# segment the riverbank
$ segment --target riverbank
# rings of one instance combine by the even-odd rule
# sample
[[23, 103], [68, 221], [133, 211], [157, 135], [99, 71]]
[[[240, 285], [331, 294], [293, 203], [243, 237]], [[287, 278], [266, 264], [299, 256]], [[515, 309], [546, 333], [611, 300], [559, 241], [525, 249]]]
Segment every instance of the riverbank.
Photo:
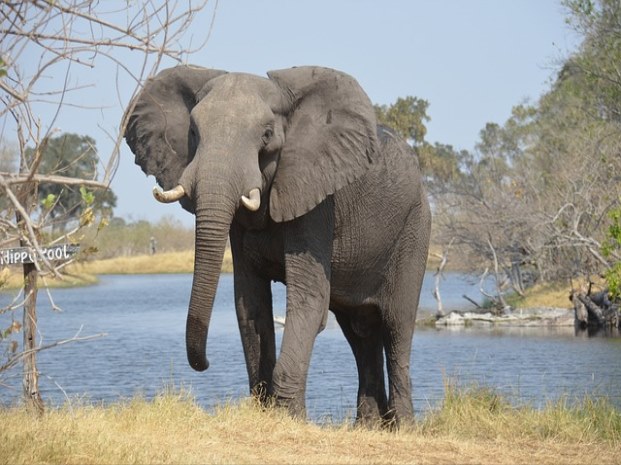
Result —
[[[88, 261], [78, 263], [71, 266], [71, 270], [81, 273], [97, 275], [110, 274], [156, 274], [179, 273], [192, 273], [194, 265], [194, 250], [188, 250], [186, 251], [161, 253], [149, 255], [123, 256], [109, 259]], [[233, 272], [232, 255], [230, 249], [226, 249], [223, 260], [222, 273]]]
[[573, 408], [563, 401], [537, 411], [528, 407], [513, 407], [489, 390], [479, 389], [465, 392], [449, 389], [442, 407], [427, 414], [414, 425], [396, 432], [354, 428], [349, 423], [323, 426], [294, 420], [277, 410], [262, 410], [249, 399], [236, 404], [221, 406], [211, 413], [202, 409], [186, 394], [173, 393], [163, 394], [150, 401], [138, 399], [105, 406], [76, 404], [48, 412], [36, 419], [23, 408], [0, 409], [0, 463], [74, 463], [95, 464], [128, 463], [293, 463], [301, 464], [416, 463], [428, 464], [455, 463], [497, 464], [510, 463], [570, 464], [591, 463], [594, 457], [601, 464], [621, 463], [621, 413], [604, 401], [586, 400]]
[[[97, 284], [97, 275], [116, 274], [159, 274], [182, 273], [192, 273], [194, 264], [194, 250], [170, 252], [146, 255], [123, 256], [109, 259], [84, 261], [70, 264], [66, 269], [62, 280], [51, 277], [46, 278], [47, 285], [51, 288], [76, 287]], [[4, 289], [15, 289], [21, 287], [23, 282], [19, 267], [12, 267], [0, 270], [0, 283], [4, 283]], [[222, 273], [229, 273], [233, 271], [231, 250], [226, 249], [222, 266]]]
[[435, 320], [434, 325], [437, 327], [447, 327], [456, 328], [469, 326], [484, 327], [488, 327], [493, 326], [497, 327], [510, 326], [531, 327], [535, 326], [562, 327], [574, 327], [575, 321], [574, 310], [570, 309], [554, 307], [531, 307], [527, 308], [519, 308], [503, 315], [494, 315], [490, 312], [452, 312], [445, 316]]
[[[109, 274], [151, 274], [192, 273], [194, 264], [194, 250], [186, 251], [158, 253], [151, 255], [143, 255], [123, 256], [102, 260], [91, 260], [79, 262], [69, 265], [66, 270], [66, 277], [62, 280], [58, 280], [48, 277], [46, 281], [50, 288], [83, 286], [97, 283], [97, 276]], [[567, 286], [559, 285], [544, 285], [534, 287], [528, 290], [525, 297], [517, 299], [513, 298], [510, 303], [512, 307], [525, 309], [538, 308], [570, 308], [569, 293]], [[6, 268], [0, 272], [0, 283], [5, 282], [5, 289], [15, 289], [21, 287], [23, 281], [18, 266], [10, 269]], [[233, 272], [233, 267], [231, 251], [226, 249], [222, 266], [222, 273], [228, 273]], [[430, 314], [424, 317], [434, 316]]]
[[[50, 276], [41, 279], [40, 287], [60, 288], [81, 287], [97, 284], [98, 280], [97, 275], [86, 273], [75, 273], [70, 271], [64, 274], [62, 279], [58, 279]], [[5, 290], [11, 290], [18, 289], [23, 287], [23, 276], [19, 267], [9, 268], [0, 269], [0, 289]]]

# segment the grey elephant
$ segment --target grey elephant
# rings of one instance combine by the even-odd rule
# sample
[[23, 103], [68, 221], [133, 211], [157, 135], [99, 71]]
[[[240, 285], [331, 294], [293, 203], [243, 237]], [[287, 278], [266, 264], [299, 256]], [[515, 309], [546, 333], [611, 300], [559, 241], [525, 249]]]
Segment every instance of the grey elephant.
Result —
[[[178, 202], [196, 217], [194, 273], [186, 329], [188, 363], [197, 371], [207, 370], [206, 339], [225, 247], [230, 236], [233, 259], [235, 302], [251, 392], [263, 398], [273, 398], [295, 415], [304, 415], [306, 379], [314, 340], [325, 325], [329, 309], [333, 312], [353, 351], [359, 375], [357, 421], [388, 419], [396, 422], [413, 417], [409, 365], [416, 314], [427, 258], [431, 216], [416, 157], [407, 144], [388, 129], [377, 125], [372, 104], [355, 79], [340, 71], [318, 67], [296, 67], [267, 73], [268, 78], [191, 66], [168, 68], [148, 81], [125, 113], [125, 138], [143, 172], [154, 176], [164, 191], [154, 189], [155, 198], [163, 202]], [[271, 280], [286, 283], [286, 318], [280, 353], [276, 355], [271, 289]], [[388, 376], [388, 398], [384, 378], [384, 353]]]

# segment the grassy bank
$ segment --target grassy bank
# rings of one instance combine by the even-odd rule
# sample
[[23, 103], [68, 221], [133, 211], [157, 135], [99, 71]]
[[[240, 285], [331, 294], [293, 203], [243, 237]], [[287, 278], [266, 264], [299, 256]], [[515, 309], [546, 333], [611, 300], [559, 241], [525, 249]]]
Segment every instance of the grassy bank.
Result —
[[[52, 288], [62, 288], [88, 286], [97, 283], [97, 277], [91, 274], [70, 272], [64, 275], [62, 280], [49, 276], [41, 279], [40, 288], [46, 285]], [[0, 289], [15, 289], [22, 288], [24, 284], [23, 277], [19, 268], [5, 268], [0, 270]]]
[[[163, 253], [148, 255], [124, 256], [102, 260], [95, 260], [73, 265], [71, 269], [76, 272], [96, 275], [103, 274], [149, 274], [172, 273], [192, 273], [194, 264], [194, 250], [187, 251]], [[222, 269], [223, 272], [233, 272], [231, 251], [228, 248], [225, 252]]]
[[428, 414], [414, 426], [396, 433], [376, 430], [356, 429], [349, 425], [320, 426], [294, 420], [275, 410], [262, 411], [250, 400], [222, 407], [210, 414], [200, 408], [186, 395], [175, 393], [164, 394], [151, 401], [138, 399], [105, 407], [87, 405], [48, 411], [42, 418], [35, 418], [23, 409], [0, 409], [0, 463], [12, 464], [31, 463], [287, 463], [306, 464], [329, 463], [353, 464], [360, 463], [416, 463], [429, 464], [452, 463], [526, 463], [553, 464], [572, 463], [621, 463], [621, 414], [606, 403], [587, 401], [575, 409], [559, 402], [541, 411], [525, 408], [514, 409], [495, 395], [485, 390], [464, 393], [456, 392], [448, 393], [442, 409]]
[[[67, 274], [63, 280], [47, 279], [50, 287], [71, 287], [89, 285], [97, 282], [97, 275], [110, 274], [149, 274], [172, 273], [193, 273], [194, 250], [160, 253], [152, 255], [145, 254], [141, 255], [123, 256], [107, 259], [86, 261], [70, 265], [67, 269]], [[524, 308], [533, 307], [570, 307], [568, 285], [550, 284], [539, 285], [527, 290], [524, 298], [515, 296], [510, 298], [509, 302], [512, 306]], [[22, 286], [23, 281], [18, 268], [0, 270], [0, 282], [6, 281], [5, 287], [13, 289]], [[231, 251], [226, 249], [221, 272], [232, 272], [233, 268]], [[430, 262], [429, 270], [433, 270], [433, 262]]]
[[[193, 273], [194, 251], [176, 252], [160, 253], [152, 255], [137, 255], [81, 262], [69, 265], [62, 281], [49, 277], [45, 279], [50, 288], [85, 286], [97, 283], [97, 275], [110, 274], [149, 274], [172, 273]], [[4, 283], [1, 287], [8, 289], [15, 289], [23, 286], [23, 280], [19, 266], [0, 269], [0, 284]], [[233, 272], [231, 251], [226, 249], [221, 272]]]
[[517, 295], [512, 296], [508, 299], [508, 303], [514, 307], [530, 308], [535, 307], [549, 307], [570, 308], [572, 305], [569, 299], [570, 289], [567, 284], [551, 283], [534, 285], [525, 291], [525, 296], [521, 297]]

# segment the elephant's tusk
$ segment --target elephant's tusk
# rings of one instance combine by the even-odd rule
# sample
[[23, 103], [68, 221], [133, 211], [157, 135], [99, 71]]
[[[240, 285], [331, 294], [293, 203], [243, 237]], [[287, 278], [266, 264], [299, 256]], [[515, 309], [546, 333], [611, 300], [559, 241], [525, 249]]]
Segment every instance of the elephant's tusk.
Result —
[[259, 209], [261, 201], [260, 198], [260, 190], [257, 188], [250, 190], [249, 197], [242, 195], [241, 200], [242, 204], [250, 211], [256, 211]]
[[180, 185], [179, 185], [170, 190], [162, 191], [159, 187], [155, 186], [153, 189], [153, 194], [156, 200], [163, 203], [171, 203], [176, 201], [182, 198], [185, 194], [184, 188]]

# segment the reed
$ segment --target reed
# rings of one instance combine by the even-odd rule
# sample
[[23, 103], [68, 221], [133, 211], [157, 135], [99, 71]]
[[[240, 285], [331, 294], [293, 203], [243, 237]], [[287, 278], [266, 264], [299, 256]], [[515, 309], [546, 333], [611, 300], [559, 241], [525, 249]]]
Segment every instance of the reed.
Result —
[[433, 436], [440, 434], [460, 438], [493, 440], [497, 438], [507, 438], [547, 442], [551, 440], [569, 443], [608, 442], [612, 444], [621, 444], [621, 412], [605, 398], [587, 396], [582, 399], [571, 399], [563, 397], [539, 409], [526, 405], [516, 407], [492, 389], [487, 387], [475, 387], [459, 388], [449, 379], [445, 384], [445, 397], [441, 408], [430, 412], [418, 426], [419, 432]]

